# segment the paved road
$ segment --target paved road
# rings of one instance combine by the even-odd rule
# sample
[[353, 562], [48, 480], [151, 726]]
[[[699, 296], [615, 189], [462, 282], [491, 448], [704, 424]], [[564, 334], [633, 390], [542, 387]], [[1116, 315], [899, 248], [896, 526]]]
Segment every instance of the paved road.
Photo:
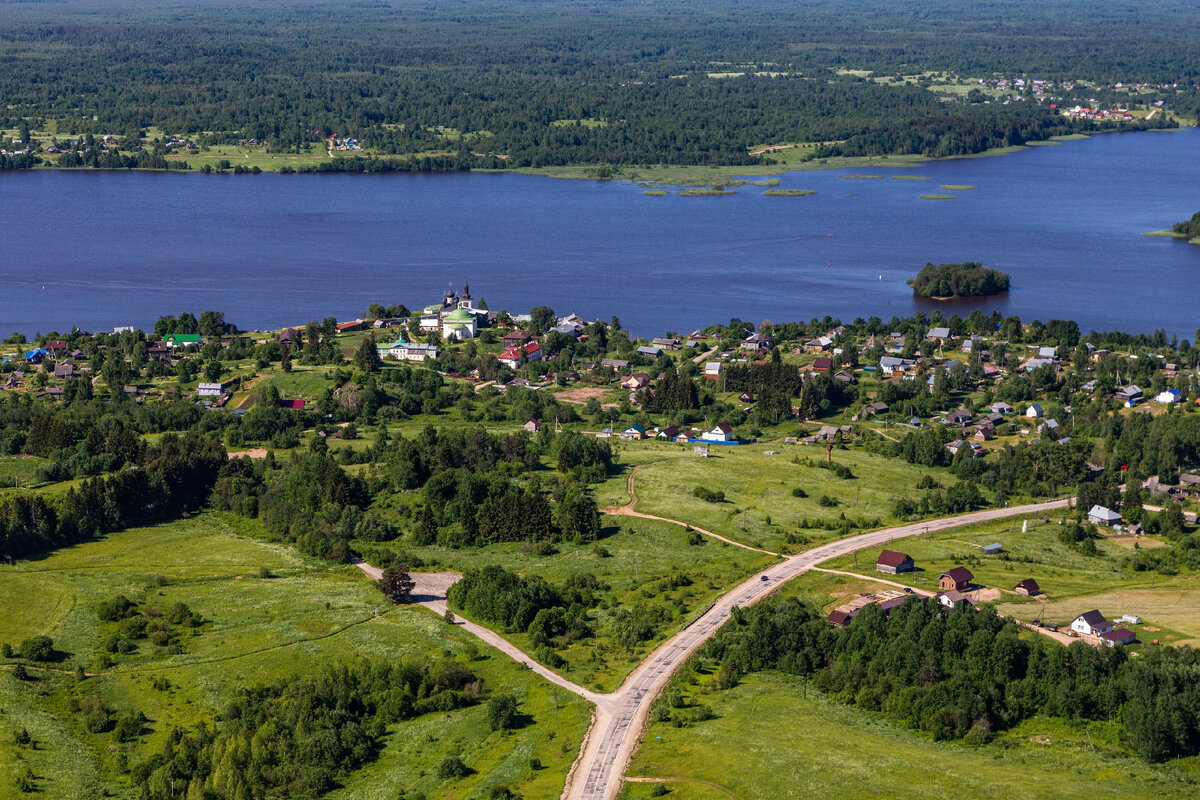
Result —
[[[1039, 513], [1071, 506], [1071, 498], [1042, 503], [981, 511], [958, 516], [920, 522], [843, 538], [787, 558], [732, 589], [703, 614], [652, 652], [615, 693], [599, 694], [571, 682], [539, 664], [491, 630], [462, 619], [459, 623], [467, 630], [554, 683], [596, 704], [595, 716], [579, 760], [574, 767], [563, 793], [565, 800], [612, 800], [620, 789], [624, 772], [635, 750], [652, 701], [661, 692], [677, 668], [728, 620], [734, 606], [744, 607], [763, 599], [786, 581], [813, 568], [817, 564], [861, 549], [883, 545], [897, 539], [1024, 514]], [[446, 611], [445, 592], [461, 575], [451, 572], [437, 573], [413, 573], [415, 601], [441, 615]], [[355, 565], [367, 575], [377, 580], [382, 571], [359, 560]]]
[[706, 641], [730, 616], [733, 605], [743, 607], [764, 598], [786, 581], [808, 570], [818, 563], [864, 548], [887, 544], [895, 539], [1024, 514], [1042, 512], [1069, 506], [1071, 501], [1064, 499], [1037, 504], [976, 512], [955, 517], [933, 520], [852, 536], [823, 545], [793, 556], [765, 571], [766, 581], [760, 575], [747, 580], [722, 597], [716, 604], [688, 627], [656, 649], [612, 696], [610, 716], [600, 736], [591, 736], [583, 756], [582, 771], [564, 793], [567, 800], [611, 800], [619, 791], [625, 769], [636, 748], [637, 740], [652, 701], [664, 687], [680, 664]]

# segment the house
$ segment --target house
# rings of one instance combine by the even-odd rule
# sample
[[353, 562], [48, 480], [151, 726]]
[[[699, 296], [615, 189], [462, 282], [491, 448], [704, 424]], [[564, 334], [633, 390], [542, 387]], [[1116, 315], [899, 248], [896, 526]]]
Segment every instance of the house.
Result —
[[940, 342], [943, 342], [951, 337], [950, 331], [948, 327], [934, 327], [929, 330], [926, 335], [925, 338], [929, 340], [936, 340]]
[[653, 358], [657, 358], [662, 355], [663, 351], [661, 347], [655, 346], [639, 346], [635, 351], [640, 355], [644, 355]]
[[957, 590], [960, 591], [970, 588], [974, 577], [970, 570], [962, 566], [958, 566], [939, 575], [939, 588], [943, 591]]
[[834, 379], [847, 385], [853, 384], [855, 380], [853, 376], [848, 372], [844, 370], [840, 370], [833, 375]]
[[1070, 628], [1073, 632], [1083, 635], [1100, 636], [1111, 631], [1113, 626], [1098, 610], [1093, 609], [1078, 616], [1070, 623]]
[[73, 364], [67, 363], [56, 363], [53, 373], [55, 378], [69, 379], [75, 377], [75, 368]]
[[675, 425], [670, 425], [663, 429], [662, 429], [657, 433], [656, 438], [668, 440], [675, 440], [680, 434], [680, 429]]
[[377, 347], [380, 357], [390, 356], [399, 360], [416, 361], [423, 361], [427, 359], [436, 359], [438, 355], [438, 350], [437, 346], [420, 343], [409, 343], [401, 338], [392, 343]]
[[46, 342], [45, 349], [52, 354], [57, 355], [67, 351], [69, 344], [64, 340], [50, 340]]
[[1002, 552], [1003, 546], [999, 543], [988, 544], [980, 548], [982, 554], [987, 555], [993, 555]]
[[645, 388], [650, 382], [650, 378], [648, 374], [644, 373], [637, 373], [622, 380], [620, 386], [631, 391], [636, 391]]
[[48, 350], [41, 348], [36, 348], [24, 353], [24, 359], [27, 364], [41, 364], [48, 354]]
[[842, 627], [849, 625], [852, 620], [857, 614], [860, 609], [853, 609], [849, 611], [835, 610], [829, 613], [828, 617], [828, 621], [835, 626]]
[[564, 336], [568, 336], [572, 338], [578, 338], [582, 331], [582, 327], [570, 322], [564, 322], [550, 329], [549, 333], [557, 333]]
[[980, 424], [982, 425], [976, 426], [973, 437], [977, 441], [990, 441], [994, 435], [994, 428], [989, 424]]
[[832, 358], [826, 357], [819, 357], [813, 361], [812, 370], [815, 372], [827, 372], [832, 368], [833, 364]]
[[804, 343], [806, 352], [822, 352], [829, 349], [833, 343], [833, 338], [826, 336], [822, 336]]
[[1030, 597], [1036, 597], [1042, 593], [1038, 584], [1033, 578], [1028, 578], [1019, 582], [1013, 590], [1018, 594]]
[[198, 384], [197, 395], [202, 397], [207, 396], [218, 397], [221, 395], [223, 387], [221, 383], [210, 383], [202, 382]]
[[1038, 419], [1044, 417], [1044, 409], [1037, 403], [1032, 403], [1027, 409], [1025, 413], [1025, 417], [1031, 419]]
[[201, 337], [197, 334], [168, 334], [163, 337], [163, 341], [167, 344], [168, 348], [173, 349], [181, 347], [199, 347], [202, 343]]
[[1059, 423], [1054, 419], [1051, 418], [1046, 420], [1041, 427], [1046, 433], [1048, 435], [1057, 431], [1060, 427]]
[[1184, 473], [1179, 475], [1179, 484], [1180, 490], [1186, 494], [1200, 494], [1200, 474]]
[[304, 409], [306, 401], [304, 400], [289, 400], [281, 399], [279, 402], [279, 407], [284, 409], [300, 411]]
[[732, 428], [728, 423], [720, 422], [713, 429], [703, 432], [700, 437], [702, 441], [719, 442], [730, 442], [736, 439], [732, 432]]
[[996, 414], [1008, 414], [1013, 412], [1014, 408], [1008, 403], [1001, 401], [996, 401], [990, 407], [991, 411]]
[[1048, 347], [1039, 347], [1038, 352], [1038, 358], [1052, 360], [1057, 358], [1057, 351], [1056, 347]]
[[706, 362], [704, 372], [706, 378], [715, 380], [721, 377], [723, 366], [721, 362]]
[[541, 430], [542, 424], [536, 419], [531, 418], [523, 427], [524, 430], [531, 433], [536, 433]]
[[1100, 635], [1101, 640], [1110, 648], [1119, 645], [1128, 645], [1136, 642], [1136, 635], [1134, 632], [1124, 628], [1109, 631]]
[[336, 324], [336, 329], [338, 333], [345, 333], [358, 331], [363, 329], [364, 325], [364, 321], [360, 319], [344, 322]]
[[751, 403], [755, 402], [755, 396], [751, 392], [747, 391], [742, 393], [738, 398], [740, 402], [745, 403]]
[[882, 550], [876, 562], [876, 570], [882, 572], [890, 574], [897, 574], [901, 572], [913, 571], [916, 568], [912, 557], [904, 553], [885, 549], [886, 550]]
[[890, 356], [882, 356], [879, 363], [881, 376], [886, 377], [896, 377], [903, 376], [907, 368], [912, 362], [902, 358]]
[[616, 370], [620, 370], [629, 367], [629, 361], [624, 359], [604, 358], [601, 361], [601, 366], [610, 368]]
[[863, 408], [864, 413], [871, 416], [886, 413], [889, 409], [888, 405], [885, 403], [877, 401], [869, 404]]
[[943, 606], [950, 609], [968, 607], [971, 605], [970, 598], [954, 588], [946, 591], [940, 592], [936, 595], [938, 602]]
[[1180, 401], [1182, 395], [1179, 391], [1171, 389], [1167, 389], [1155, 396], [1155, 401], [1162, 404], [1171, 404]]
[[1122, 519], [1121, 515], [1103, 506], [1096, 504], [1088, 511], [1088, 520], [1094, 524], [1105, 526], [1111, 526], [1119, 523]]
[[514, 347], [506, 350], [497, 357], [500, 363], [513, 369], [518, 368], [522, 362], [531, 363], [542, 360], [542, 352], [539, 345], [535, 340], [527, 343], [522, 347]]
[[502, 344], [504, 349], [522, 346], [533, 337], [527, 330], [515, 329], [505, 334], [502, 338]]
[[666, 350], [679, 350], [682, 345], [680, 339], [674, 338], [657, 337], [652, 340], [652, 344]]
[[964, 425], [970, 421], [972, 417], [971, 413], [965, 409], [961, 408], [947, 415], [946, 420], [947, 424]]
[[646, 438], [646, 430], [641, 424], [634, 424], [620, 433], [619, 438], [626, 440], [640, 440]]

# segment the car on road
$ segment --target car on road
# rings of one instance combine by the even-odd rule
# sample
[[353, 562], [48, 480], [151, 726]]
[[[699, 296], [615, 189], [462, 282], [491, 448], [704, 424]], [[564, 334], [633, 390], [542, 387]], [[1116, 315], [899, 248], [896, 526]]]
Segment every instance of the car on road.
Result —
[[760, 580], [765, 582], [769, 580], [769, 577], [766, 575], [761, 575]]

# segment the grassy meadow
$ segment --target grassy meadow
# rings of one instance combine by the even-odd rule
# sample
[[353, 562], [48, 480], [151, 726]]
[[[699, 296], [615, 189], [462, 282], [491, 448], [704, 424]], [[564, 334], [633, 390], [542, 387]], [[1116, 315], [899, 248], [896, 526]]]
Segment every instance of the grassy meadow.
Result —
[[[380, 758], [349, 777], [333, 796], [347, 800], [396, 797], [403, 791], [420, 791], [430, 798], [485, 797], [494, 785], [508, 785], [528, 798], [557, 798], [587, 726], [591, 708], [582, 700], [557, 689], [423, 608], [393, 607], [352, 567], [327, 565], [257, 538], [258, 525], [210, 513], [172, 524], [131, 530], [0, 570], [0, 641], [16, 645], [31, 635], [49, 634], [63, 657], [49, 669], [29, 669], [33, 681], [17, 681], [9, 662], [0, 672], [0, 775], [12, 776], [30, 767], [42, 798], [135, 797], [127, 770], [158, 749], [172, 728], [212, 722], [234, 690], [275, 681], [326, 664], [348, 663], [366, 656], [392, 659], [451, 656], [467, 662], [489, 691], [512, 691], [531, 723], [507, 734], [489, 731], [482, 706], [431, 714], [390, 726]], [[117, 624], [98, 621], [95, 605], [118, 594], [166, 608], [181, 601], [205, 618], [202, 627], [179, 633], [180, 654], [140, 641], [137, 653], [109, 656], [99, 642]], [[111, 733], [89, 734], [69, 709], [72, 701], [96, 694], [120, 712], [140, 711], [150, 719], [142, 736], [130, 743], [117, 743]], [[439, 760], [456, 754], [475, 771], [465, 779], [440, 781], [434, 775]], [[15, 743], [14, 732], [29, 730], [37, 747]], [[0, 780], [0, 799], [14, 792], [12, 780]], [[73, 673], [77, 665], [94, 674], [79, 682]], [[529, 768], [536, 757], [543, 768]]]
[[[893, 797], [938, 800], [950, 795], [1032, 799], [1152, 798], [1189, 795], [1197, 790], [1198, 766], [1194, 758], [1173, 763], [1170, 767], [1156, 767], [1124, 754], [1109, 725], [1073, 726], [1058, 720], [1033, 719], [997, 736], [993, 743], [977, 749], [958, 743], [940, 743], [889, 722], [880, 715], [837, 703], [806, 686], [803, 679], [771, 672], [751, 674], [731, 690], [710, 691], [707, 676], [689, 690], [712, 709], [715, 718], [677, 729], [669, 723], [652, 723], [627, 774], [632, 777], [666, 779], [667, 797], [682, 800], [789, 798], [843, 800]], [[654, 783], [627, 782], [624, 796], [630, 800], [653, 797]]]
[[[555, 584], [574, 574], [590, 573], [601, 579], [612, 591], [593, 615], [597, 638], [571, 643], [556, 652], [566, 663], [557, 670], [574, 682], [602, 691], [614, 690], [652, 649], [702, 611], [720, 595], [749, 576], [775, 562], [775, 558], [704, 537], [693, 545], [684, 527], [653, 520], [606, 516], [601, 539], [593, 544], [577, 545], [562, 543], [555, 545], [556, 554], [538, 556], [524, 544], [497, 544], [482, 548], [411, 547], [405, 543], [405, 549], [430, 564], [460, 571], [495, 564], [524, 575], [538, 575]], [[615, 611], [650, 603], [665, 606], [671, 613], [671, 620], [660, 625], [654, 638], [630, 650], [617, 645], [609, 629]], [[502, 634], [525, 652], [533, 653], [527, 633], [511, 632]]]
[[[902, 461], [855, 450], [834, 450], [833, 461], [850, 468], [855, 478], [842, 480], [833, 472], [808, 463], [826, 460], [824, 447], [763, 443], [733, 447], [713, 446], [707, 459], [693, 454], [693, 446], [639, 441], [622, 447], [620, 453], [623, 466], [642, 465], [635, 478], [636, 510], [687, 522], [746, 544], [775, 552], [799, 549], [788, 544], [788, 533], [819, 540], [835, 535], [818, 523], [837, 523], [841, 516], [862, 521], [896, 522], [891, 515], [895, 497], [912, 494], [922, 474], [932, 474], [946, 487], [956, 482], [947, 470], [917, 467]], [[628, 502], [625, 473], [597, 487], [595, 493], [598, 503], [620, 505]], [[716, 503], [703, 501], [693, 494], [697, 486], [724, 491], [725, 501]], [[797, 497], [792, 492], [798, 487], [807, 496]]]

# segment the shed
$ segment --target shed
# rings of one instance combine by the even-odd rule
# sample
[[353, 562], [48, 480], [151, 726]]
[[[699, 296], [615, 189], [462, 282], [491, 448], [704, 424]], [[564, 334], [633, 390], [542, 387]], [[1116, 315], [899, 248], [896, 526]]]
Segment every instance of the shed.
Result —
[[1004, 549], [1001, 543], [993, 543], [981, 547], [980, 550], [985, 555], [991, 555], [1000, 553]]
[[1014, 591], [1019, 594], [1031, 597], [1039, 596], [1042, 593], [1038, 584], [1033, 578], [1027, 578], [1017, 584]]
[[876, 561], [876, 570], [884, 573], [895, 574], [914, 570], [915, 566], [912, 557], [905, 553], [883, 549]]

